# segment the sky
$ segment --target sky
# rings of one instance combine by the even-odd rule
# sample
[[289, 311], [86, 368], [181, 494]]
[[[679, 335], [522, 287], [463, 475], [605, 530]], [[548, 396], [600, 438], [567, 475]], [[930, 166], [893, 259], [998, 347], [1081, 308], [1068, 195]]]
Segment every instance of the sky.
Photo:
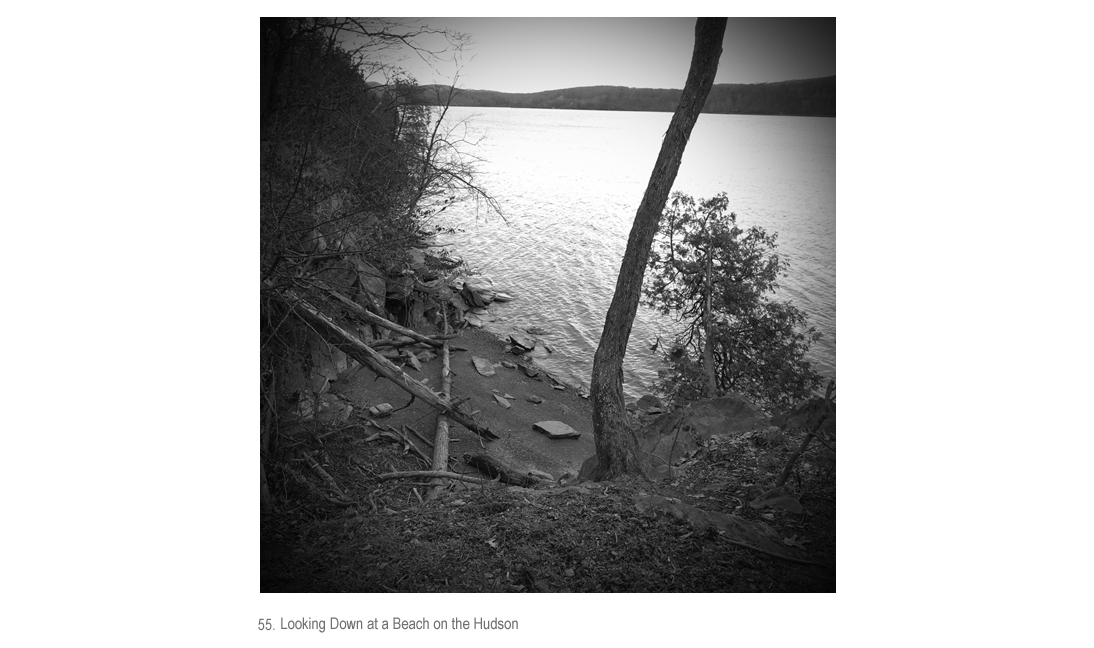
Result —
[[[417, 18], [432, 27], [443, 27], [467, 34], [475, 42], [464, 49], [457, 87], [520, 93], [593, 85], [613, 85], [656, 88], [682, 88], [687, 77], [694, 40], [695, 18]], [[836, 75], [836, 18], [730, 18], [715, 83], [756, 83]], [[431, 69], [419, 57], [405, 52], [397, 64], [413, 75], [419, 83], [450, 83], [456, 66], [450, 62]], [[436, 41], [422, 43], [435, 48]]]

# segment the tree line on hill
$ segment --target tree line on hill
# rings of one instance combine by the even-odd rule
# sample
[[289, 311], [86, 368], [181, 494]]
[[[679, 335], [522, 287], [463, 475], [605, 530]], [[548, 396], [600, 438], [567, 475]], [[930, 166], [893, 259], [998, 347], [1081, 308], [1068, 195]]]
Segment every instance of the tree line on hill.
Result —
[[[620, 86], [591, 86], [527, 93], [509, 93], [487, 90], [460, 90], [451, 103], [456, 106], [592, 110], [674, 112], [679, 104], [682, 91], [678, 89], [633, 88]], [[783, 115], [836, 117], [836, 76], [810, 79], [751, 84], [717, 84], [712, 87], [702, 111], [706, 113], [727, 114]]]

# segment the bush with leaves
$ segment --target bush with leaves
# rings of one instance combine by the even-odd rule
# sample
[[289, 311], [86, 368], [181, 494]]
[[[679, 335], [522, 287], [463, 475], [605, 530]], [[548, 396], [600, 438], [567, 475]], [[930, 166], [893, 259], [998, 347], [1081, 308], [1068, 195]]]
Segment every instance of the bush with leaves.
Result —
[[808, 325], [806, 314], [790, 302], [775, 299], [779, 279], [786, 275], [787, 262], [776, 253], [776, 235], [756, 226], [743, 229], [738, 226], [735, 213], [727, 213], [728, 200], [725, 193], [697, 202], [690, 196], [675, 191], [663, 215], [657, 242], [650, 255], [644, 290], [645, 303], [678, 321], [679, 330], [665, 354], [668, 368], [660, 372], [659, 390], [677, 405], [730, 392], [742, 393], [767, 408], [783, 408], [808, 397], [822, 379], [804, 355], [821, 334]]

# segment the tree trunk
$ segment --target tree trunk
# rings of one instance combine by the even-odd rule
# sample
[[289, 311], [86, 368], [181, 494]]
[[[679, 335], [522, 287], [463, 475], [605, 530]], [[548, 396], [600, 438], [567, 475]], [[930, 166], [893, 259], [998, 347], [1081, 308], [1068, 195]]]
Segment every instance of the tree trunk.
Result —
[[[437, 471], [444, 471], [448, 468], [449, 430], [447, 418], [443, 413], [439, 413], [435, 434], [432, 463], [432, 470]], [[451, 399], [451, 377], [449, 343], [445, 339], [442, 349], [442, 396], [446, 399]], [[446, 482], [442, 479], [436, 479], [431, 482], [435, 485], [428, 491], [426, 499], [433, 499], [439, 493], [440, 489]], [[442, 317], [444, 324], [444, 332], [446, 336], [449, 330], [446, 304], [442, 301]]]
[[439, 397], [426, 386], [408, 376], [400, 369], [358, 339], [310, 304], [286, 289], [279, 296], [292, 310], [295, 315], [308, 324], [323, 338], [344, 352], [348, 356], [363, 364], [401, 388], [476, 434], [488, 440], [495, 440], [500, 438], [487, 428], [481, 425], [468, 414], [458, 409], [450, 399]]
[[627, 472], [640, 472], [636, 441], [625, 416], [622, 387], [622, 366], [639, 299], [644, 274], [649, 254], [668, 195], [675, 180], [688, 138], [708, 95], [716, 73], [727, 20], [723, 18], [713, 19], [699, 18], [695, 28], [695, 44], [690, 68], [678, 107], [666, 133], [648, 185], [636, 215], [622, 262], [613, 299], [607, 313], [601, 339], [595, 354], [590, 393], [593, 406], [593, 420], [597, 466], [593, 473], [595, 479], [608, 479]]
[[714, 345], [712, 318], [712, 262], [711, 251], [709, 242], [706, 250], [707, 260], [705, 274], [704, 328], [704, 337], [703, 360], [704, 366], [707, 376], [707, 398], [714, 398], [718, 396], [713, 349]]

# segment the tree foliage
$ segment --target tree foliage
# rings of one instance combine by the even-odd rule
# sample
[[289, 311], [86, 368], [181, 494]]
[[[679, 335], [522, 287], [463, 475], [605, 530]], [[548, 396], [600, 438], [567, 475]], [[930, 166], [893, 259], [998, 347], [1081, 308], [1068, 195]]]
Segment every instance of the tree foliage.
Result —
[[[263, 18], [260, 24], [260, 273], [263, 291], [295, 282], [300, 275], [315, 276], [380, 313], [401, 293], [405, 301], [415, 284], [409, 251], [436, 232], [429, 219], [455, 201], [469, 198], [483, 201], [496, 210], [498, 205], [474, 180], [475, 159], [464, 153], [461, 124], [448, 124], [446, 107], [456, 91], [449, 87], [444, 97], [431, 96], [386, 56], [397, 48], [430, 61], [457, 56], [467, 37], [448, 32], [444, 49], [428, 49], [419, 44], [419, 37], [439, 33], [422, 26], [375, 19]], [[293, 378], [311, 361], [305, 346], [307, 334], [288, 317], [279, 301], [262, 296], [261, 315], [263, 448], [268, 447], [278, 414], [300, 381]], [[295, 285], [297, 293], [311, 300], [307, 285]]]
[[[498, 205], [474, 182], [474, 159], [464, 155], [459, 125], [450, 125], [444, 118], [455, 89], [449, 88], [443, 97], [431, 96], [411, 76], [390, 65], [378, 54], [394, 47], [407, 47], [427, 60], [445, 53], [417, 47], [415, 38], [435, 30], [370, 19], [263, 18], [261, 24], [261, 257], [263, 278], [285, 272], [285, 260], [302, 261], [334, 253], [361, 254], [384, 266], [398, 265], [401, 253], [422, 237], [427, 218], [454, 200], [470, 197], [483, 200], [495, 210]], [[467, 37], [449, 34], [450, 49], [457, 53]]]
[[686, 403], [710, 394], [712, 378], [714, 391], [720, 394], [730, 391], [745, 394], [760, 404], [783, 407], [805, 399], [822, 380], [805, 356], [810, 347], [821, 335], [808, 325], [806, 314], [788, 301], [774, 299], [780, 278], [786, 275], [786, 261], [776, 253], [776, 235], [756, 226], [743, 229], [738, 226], [735, 213], [727, 213], [728, 201], [725, 193], [697, 202], [690, 196], [675, 192], [662, 218], [658, 243], [649, 258], [647, 279], [643, 291], [646, 303], [679, 322], [680, 329], [664, 355], [669, 368], [661, 372], [660, 388], [673, 402]]

